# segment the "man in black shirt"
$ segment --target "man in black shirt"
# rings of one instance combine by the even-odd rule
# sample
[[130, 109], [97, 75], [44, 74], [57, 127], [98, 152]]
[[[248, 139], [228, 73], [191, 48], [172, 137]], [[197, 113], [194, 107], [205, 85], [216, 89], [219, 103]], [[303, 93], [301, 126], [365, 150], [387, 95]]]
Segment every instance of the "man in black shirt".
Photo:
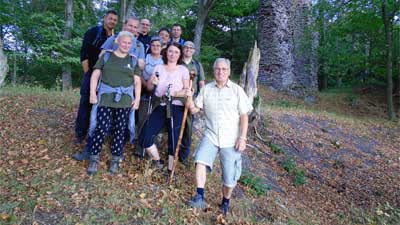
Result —
[[147, 53], [150, 47], [151, 36], [149, 35], [151, 27], [151, 23], [149, 19], [147, 19], [145, 18], [141, 20], [140, 25], [140, 30], [138, 38], [139, 41], [143, 43], [145, 50], [146, 54]]
[[[92, 27], [85, 33], [81, 47], [80, 58], [84, 74], [83, 80], [82, 80], [80, 93], [81, 97], [77, 117], [75, 123], [75, 128], [76, 142], [81, 143], [85, 138], [87, 134], [89, 125], [91, 106], [89, 102], [90, 86], [90, 80], [94, 65], [96, 64], [102, 45], [108, 37], [114, 34], [114, 29], [117, 23], [118, 17], [117, 12], [113, 10], [109, 10], [106, 14], [103, 19], [103, 24], [98, 26]], [[84, 160], [88, 158], [85, 154], [83, 154], [87, 151], [84, 151], [73, 155], [73, 158], [80, 160]]]

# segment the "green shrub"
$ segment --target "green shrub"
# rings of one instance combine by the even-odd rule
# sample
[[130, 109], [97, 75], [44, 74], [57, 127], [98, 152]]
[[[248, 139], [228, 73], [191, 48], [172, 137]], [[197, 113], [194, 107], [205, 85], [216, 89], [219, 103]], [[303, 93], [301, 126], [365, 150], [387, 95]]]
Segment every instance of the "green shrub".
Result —
[[252, 195], [259, 196], [266, 195], [270, 188], [269, 186], [263, 183], [260, 177], [256, 176], [249, 172], [244, 172], [239, 181], [241, 183], [248, 187], [249, 187], [250, 192]]

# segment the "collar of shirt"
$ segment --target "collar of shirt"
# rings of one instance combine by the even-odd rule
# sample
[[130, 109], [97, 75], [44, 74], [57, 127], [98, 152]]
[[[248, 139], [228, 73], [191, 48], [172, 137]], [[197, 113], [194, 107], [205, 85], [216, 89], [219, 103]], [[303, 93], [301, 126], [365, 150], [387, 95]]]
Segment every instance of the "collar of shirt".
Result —
[[[228, 87], [229, 89], [232, 85], [232, 82], [229, 78], [227, 82], [223, 87]], [[218, 88], [216, 81], [214, 79], [213, 83], [214, 81], [214, 86]]]

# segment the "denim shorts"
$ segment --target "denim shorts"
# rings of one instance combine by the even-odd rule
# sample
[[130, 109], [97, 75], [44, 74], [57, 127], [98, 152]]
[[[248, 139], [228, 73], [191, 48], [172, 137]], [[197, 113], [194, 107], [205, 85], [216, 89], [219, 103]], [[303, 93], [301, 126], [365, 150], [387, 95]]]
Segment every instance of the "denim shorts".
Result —
[[231, 188], [235, 187], [239, 179], [241, 174], [242, 168], [241, 163], [242, 165], [241, 153], [237, 151], [234, 147], [224, 148], [220, 148], [212, 143], [205, 135], [201, 140], [201, 141], [195, 153], [194, 158], [194, 162], [202, 164], [206, 166], [209, 172], [211, 172], [213, 165], [215, 159], [219, 151], [220, 154], [220, 160], [222, 168], [222, 176], [223, 184], [227, 187]]

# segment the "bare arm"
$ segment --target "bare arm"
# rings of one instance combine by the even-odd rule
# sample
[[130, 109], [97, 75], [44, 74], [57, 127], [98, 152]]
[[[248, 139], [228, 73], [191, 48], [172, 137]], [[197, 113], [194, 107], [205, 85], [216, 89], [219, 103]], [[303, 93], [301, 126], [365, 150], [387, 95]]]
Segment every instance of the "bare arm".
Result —
[[89, 61], [90, 60], [86, 59], [81, 62], [81, 64], [85, 75], [89, 70]]
[[135, 75], [134, 74], [134, 79], [135, 93], [135, 97], [134, 101], [132, 105], [135, 110], [139, 108], [140, 98], [141, 93], [141, 89], [142, 85], [141, 84], [141, 80], [139, 76]]
[[239, 152], [243, 152], [245, 150], [246, 146], [247, 137], [248, 125], [248, 116], [247, 114], [244, 114], [240, 115], [240, 135], [237, 139], [236, 142], [235, 147]]
[[96, 91], [98, 83], [99, 78], [101, 73], [101, 70], [97, 69], [95, 69], [92, 74], [91, 76], [90, 85], [90, 103], [92, 104], [96, 104], [98, 100], [97, 97]]

